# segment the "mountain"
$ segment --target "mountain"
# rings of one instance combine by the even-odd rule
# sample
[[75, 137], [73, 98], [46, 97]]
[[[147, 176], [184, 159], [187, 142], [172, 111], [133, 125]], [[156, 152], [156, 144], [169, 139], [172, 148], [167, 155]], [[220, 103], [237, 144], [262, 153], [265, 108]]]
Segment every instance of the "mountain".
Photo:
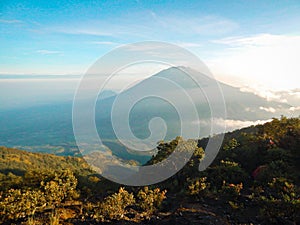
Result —
[[[274, 101], [270, 101], [251, 93], [243, 92], [238, 88], [233, 87], [217, 81], [192, 69], [183, 67], [172, 67], [156, 74], [144, 80], [116, 96], [97, 102], [96, 111], [96, 120], [100, 137], [104, 139], [113, 137], [118, 127], [125, 140], [131, 139], [130, 131], [138, 138], [143, 139], [149, 137], [151, 133], [161, 134], [164, 127], [166, 128], [166, 136], [160, 139], [170, 140], [178, 136], [183, 136], [186, 138], [202, 137], [210, 135], [212, 111], [210, 107], [214, 106], [214, 122], [217, 128], [213, 131], [217, 133], [221, 132], [225, 123], [228, 131], [260, 121], [260, 123], [273, 117], [279, 117], [284, 114], [289, 114], [292, 105]], [[150, 131], [149, 126], [151, 120], [156, 117], [162, 117], [166, 125], [164, 126], [160, 120], [154, 127], [157, 126], [154, 130]], [[226, 116], [222, 115], [222, 95], [223, 94], [226, 107]], [[115, 119], [121, 126], [113, 128], [111, 118]], [[198, 135], [193, 128], [199, 123], [201, 131]], [[181, 121], [188, 129], [183, 133], [181, 132], [182, 126]], [[196, 109], [198, 118], [196, 118], [192, 112], [194, 107]], [[130, 130], [125, 130], [127, 120], [130, 125]], [[135, 101], [141, 96], [146, 96], [143, 100]], [[114, 103], [115, 115], [111, 112]], [[130, 111], [129, 120], [126, 116], [126, 113]], [[197, 77], [197, 82], [192, 78]], [[222, 90], [222, 94], [215, 94], [221, 91]]]
[[[240, 120], [244, 121], [247, 120], [251, 121], [262, 120], [266, 120], [272, 117], [277, 117], [285, 113], [286, 114], [289, 112], [291, 105], [274, 101], [269, 101], [252, 93], [243, 92], [239, 89], [217, 81], [212, 78], [190, 68], [180, 67], [171, 67], [143, 81], [131, 89], [130, 91], [134, 91], [134, 89], [141, 85], [145, 87], [149, 86], [147, 83], [151, 83], [151, 79], [155, 77], [159, 77], [168, 79], [174, 82], [185, 90], [192, 99], [196, 106], [199, 113], [209, 109], [208, 106], [206, 96], [213, 96], [208, 100], [212, 100], [218, 103], [219, 99], [214, 98], [214, 93], [219, 91], [217, 85], [219, 85], [223, 95], [224, 95], [224, 100], [226, 105], [227, 115], [226, 119], [231, 120]], [[193, 81], [189, 74], [193, 77], [198, 77], [197, 83]], [[166, 92], [169, 90], [164, 89], [158, 91]], [[179, 100], [178, 100], [180, 104], [185, 104]], [[172, 95], [176, 95], [176, 93], [171, 93]], [[150, 86], [148, 89], [154, 88]], [[200, 91], [196, 89], [201, 89]]]
[[[187, 139], [189, 134], [193, 137], [203, 137], [210, 134], [210, 115], [211, 111], [208, 103], [205, 94], [212, 96], [212, 102], [216, 107], [215, 113], [216, 133], [222, 131], [222, 127], [226, 122], [228, 131], [258, 121], [262, 121], [285, 114], [289, 114], [291, 106], [285, 103], [269, 101], [254, 94], [243, 92], [239, 89], [220, 82], [217, 83], [223, 91], [227, 113], [226, 118], [222, 118], [218, 111], [219, 104], [223, 99], [214, 98], [214, 93], [219, 91], [215, 80], [192, 69], [181, 67], [172, 67], [156, 74], [146, 79], [117, 95], [111, 91], [106, 91], [101, 94], [96, 104], [96, 115], [95, 119], [99, 135], [108, 148], [112, 150], [113, 154], [126, 160], [134, 159], [143, 163], [147, 161], [152, 153], [141, 155], [131, 151], [120, 143], [116, 138], [111, 119], [112, 107], [115, 100], [122, 99], [118, 103], [118, 110], [115, 115], [116, 119], [124, 118], [124, 113], [128, 107], [129, 101], [144, 93], [149, 96], [142, 101], [136, 102], [131, 108], [129, 119], [120, 122], [128, 121], [135, 136], [142, 139], [147, 137], [151, 134], [148, 125], [152, 118], [159, 117], [164, 119], [165, 125], [159, 120], [154, 120], [155, 133], [157, 138], [163, 137], [163, 128], [167, 127], [165, 140], [170, 140], [181, 134], [181, 119], [176, 107], [181, 108], [184, 115], [184, 124], [190, 126], [190, 132], [185, 132]], [[4, 111], [0, 111], [0, 145], [25, 149], [30, 151], [49, 152], [59, 155], [76, 155], [80, 154], [75, 143], [72, 126], [72, 102], [61, 102], [58, 103]], [[192, 131], [195, 125], [200, 125], [201, 131], [198, 135]], [[199, 79], [197, 83], [186, 74], [191, 74]], [[194, 106], [199, 118], [195, 119], [192, 110]], [[160, 99], [154, 96], [164, 96], [165, 100]], [[171, 86], [164, 85], [171, 80]], [[189, 97], [183, 98], [184, 92]], [[300, 112], [294, 112], [295, 116]]]

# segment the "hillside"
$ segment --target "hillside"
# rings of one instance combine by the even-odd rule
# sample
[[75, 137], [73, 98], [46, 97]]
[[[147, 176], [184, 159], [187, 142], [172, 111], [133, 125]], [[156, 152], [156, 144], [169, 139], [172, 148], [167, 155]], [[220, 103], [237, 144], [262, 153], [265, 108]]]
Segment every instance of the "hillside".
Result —
[[82, 170], [88, 169], [88, 166], [82, 158], [78, 157], [65, 157], [57, 156], [52, 154], [32, 153], [27, 151], [10, 148], [2, 147], [0, 145], [0, 155], [1, 153], [0, 162], [0, 171], [3, 173], [9, 171], [17, 175], [23, 174], [28, 170], [51, 169], [55, 169], [59, 170], [64, 169], [69, 169], [73, 171]]
[[[300, 220], [300, 157], [299, 153], [300, 141], [300, 119], [282, 117], [265, 124], [246, 128], [227, 133], [221, 150], [211, 166], [203, 172], [198, 171], [199, 162], [205, 157], [205, 148], [208, 138], [197, 140], [198, 144], [193, 156], [187, 165], [178, 173], [164, 182], [148, 187], [122, 187], [109, 181], [94, 173], [88, 167], [81, 158], [32, 153], [3, 147], [0, 148], [0, 221], [4, 224], [72, 224], [100, 224], [104, 222], [110, 224], [298, 224]], [[152, 164], [161, 161], [172, 152], [179, 142], [185, 142], [179, 137], [169, 142], [161, 142], [157, 147], [157, 154], [150, 159], [147, 164]]]

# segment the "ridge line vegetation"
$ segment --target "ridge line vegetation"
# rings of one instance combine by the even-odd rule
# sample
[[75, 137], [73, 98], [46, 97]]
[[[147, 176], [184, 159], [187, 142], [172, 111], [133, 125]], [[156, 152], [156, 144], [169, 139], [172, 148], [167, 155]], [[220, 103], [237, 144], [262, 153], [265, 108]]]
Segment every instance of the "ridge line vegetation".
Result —
[[168, 224], [173, 223], [184, 224], [188, 223], [219, 224], [294, 224], [300, 223], [300, 157], [300, 118], [291, 118], [281, 117], [265, 124], [250, 127], [226, 133], [223, 145], [218, 155], [211, 166], [202, 172], [197, 171], [199, 163], [205, 156], [205, 147], [209, 138], [185, 141], [179, 137], [169, 142], [159, 142], [157, 149], [157, 153], [148, 161], [148, 165], [163, 161], [175, 148], [179, 142], [183, 142], [195, 150], [193, 156], [185, 167], [175, 175], [164, 182], [146, 187], [123, 187], [105, 179], [92, 171], [81, 157], [65, 157], [46, 154], [33, 153], [4, 147], [0, 147], [0, 224], [100, 224], [104, 223], [125, 224]]

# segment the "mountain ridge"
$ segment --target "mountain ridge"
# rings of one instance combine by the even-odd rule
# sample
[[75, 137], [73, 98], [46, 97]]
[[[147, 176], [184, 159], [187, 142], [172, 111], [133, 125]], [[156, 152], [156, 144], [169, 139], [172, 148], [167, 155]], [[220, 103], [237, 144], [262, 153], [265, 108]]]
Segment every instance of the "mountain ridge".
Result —
[[[51, 152], [60, 155], [73, 155], [80, 154], [76, 145], [73, 134], [72, 123], [72, 102], [65, 102], [63, 103], [38, 106], [20, 110], [12, 110], [5, 112], [0, 112], [0, 145], [11, 147], [17, 146], [30, 151], [36, 151]], [[242, 92], [239, 89], [220, 82], [225, 97], [225, 101], [227, 105], [227, 117], [217, 120], [223, 123], [234, 121], [250, 121], [265, 120], [274, 117], [278, 118], [282, 115], [288, 115], [290, 105], [284, 103], [274, 102], [270, 102], [253, 94]], [[174, 108], [167, 102], [152, 98], [148, 98], [134, 106], [130, 115], [129, 122], [135, 135], [140, 138], [146, 138], [149, 134], [148, 123], [154, 117], [163, 117], [169, 126], [167, 137], [170, 140], [179, 135], [180, 119], [178, 114]], [[112, 127], [110, 115], [113, 102], [116, 96], [111, 96], [113, 92], [106, 92], [102, 99], [98, 99], [96, 106], [96, 121], [98, 132], [103, 140], [114, 141], [116, 138]], [[205, 96], [196, 89], [192, 80], [188, 79], [181, 83], [185, 85], [185, 91], [191, 96], [194, 101], [199, 114], [204, 121], [189, 121], [191, 122], [208, 124], [202, 127], [202, 137], [209, 135], [209, 123], [210, 113], [209, 105], [205, 100]], [[172, 81], [180, 85], [182, 78], [187, 78], [186, 74], [177, 68], [169, 68], [151, 76], [156, 77], [172, 78], [174, 69], [177, 73], [177, 78]], [[124, 92], [126, 93], [133, 93], [135, 89], [140, 85], [147, 88], [147, 82], [151, 81], [151, 77], [149, 77]], [[124, 146], [120, 146], [115, 151], [116, 156], [121, 156], [119, 152], [124, 151]], [[209, 86], [204, 84], [203, 91], [213, 92], [216, 88], [209, 89]], [[170, 95], [174, 95], [179, 104], [187, 104], [176, 97], [176, 93], [167, 93]], [[208, 77], [204, 77], [207, 82], [215, 84], [217, 82]], [[168, 90], [158, 90], [157, 94], [163, 92]], [[147, 91], [151, 92], [152, 86], [149, 86]], [[187, 112], [190, 106], [186, 107]], [[270, 107], [272, 111], [267, 111]], [[122, 104], [126, 105], [126, 101]], [[128, 152], [128, 157], [131, 157]]]

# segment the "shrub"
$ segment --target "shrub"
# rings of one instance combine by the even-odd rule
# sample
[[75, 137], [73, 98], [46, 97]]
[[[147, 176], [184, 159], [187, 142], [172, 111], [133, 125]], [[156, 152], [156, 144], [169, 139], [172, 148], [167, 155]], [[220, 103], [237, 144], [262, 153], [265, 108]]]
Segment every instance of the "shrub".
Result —
[[224, 194], [224, 197], [229, 199], [229, 200], [231, 199], [236, 200], [238, 196], [239, 196], [242, 189], [243, 189], [243, 185], [242, 183], [238, 184], [234, 184], [230, 183], [229, 184], [224, 181], [223, 180], [223, 185], [221, 191], [222, 194]]
[[225, 143], [223, 147], [223, 148], [225, 151], [232, 150], [236, 148], [240, 145], [236, 139], [234, 138], [230, 140], [229, 139], [228, 143]]
[[207, 190], [209, 189], [210, 185], [207, 181], [207, 177], [202, 177], [200, 178], [196, 178], [192, 180], [189, 181], [188, 190], [188, 194], [192, 196], [194, 196], [201, 197], [205, 195]]
[[0, 172], [0, 190], [5, 191], [9, 190], [10, 189], [18, 189], [21, 185], [23, 180], [21, 176], [18, 176], [10, 172], [6, 175]]
[[45, 197], [46, 197], [48, 204], [54, 205], [59, 204], [64, 200], [66, 200], [75, 199], [79, 197], [79, 195], [76, 190], [77, 183], [77, 179], [76, 178], [72, 172], [68, 170], [66, 170], [59, 173], [55, 173], [49, 182], [41, 181], [41, 186], [45, 193]]
[[292, 174], [289, 164], [285, 161], [281, 160], [275, 160], [277, 161], [272, 161], [272, 162], [268, 164], [266, 168], [260, 172], [256, 178], [256, 180], [262, 183], [263, 184], [267, 184], [273, 181], [271, 180], [275, 177], [290, 177]]
[[49, 204], [59, 204], [64, 200], [66, 200], [75, 199], [79, 197], [79, 195], [76, 190], [77, 183], [77, 179], [76, 178], [72, 172], [68, 170], [65, 170], [59, 173], [55, 173], [49, 182], [41, 181], [41, 186], [45, 193], [46, 198]]
[[0, 215], [5, 219], [17, 219], [26, 217], [34, 215], [36, 211], [41, 211], [47, 206], [54, 207], [60, 204], [62, 201], [78, 197], [78, 193], [76, 191], [77, 180], [71, 171], [66, 170], [61, 172], [50, 175], [44, 180], [40, 181], [40, 186], [33, 189], [28, 188], [22, 189], [11, 189], [4, 193], [0, 197]]
[[116, 220], [125, 219], [126, 217], [127, 210], [126, 209], [127, 207], [132, 205], [135, 203], [135, 199], [133, 194], [132, 193], [128, 193], [124, 188], [120, 188], [118, 192], [104, 199], [104, 200], [99, 206], [99, 210], [96, 214], [97, 219], [102, 220], [100, 221], [109, 220]]
[[276, 222], [277, 223], [282, 223], [282, 219], [292, 220], [294, 221], [298, 218], [299, 220], [300, 202], [299, 193], [297, 193], [295, 186], [284, 178], [274, 178], [268, 185], [264, 190], [263, 194], [257, 197], [257, 200], [261, 206], [261, 215], [264, 217], [269, 219], [272, 223]]
[[16, 219], [23, 218], [25, 217], [34, 215], [35, 211], [46, 206], [46, 200], [44, 194], [44, 193], [39, 190], [27, 190], [11, 189], [6, 193], [0, 197], [0, 209], [3, 219], [7, 220], [8, 219]]
[[163, 201], [166, 197], [166, 190], [162, 191], [158, 188], [152, 190], [147, 187], [145, 187], [139, 191], [137, 195], [138, 201], [139, 199], [138, 206], [139, 206], [143, 209], [145, 213], [149, 215], [155, 212], [161, 205]]
[[222, 159], [219, 166], [215, 166], [207, 169], [207, 179], [211, 185], [211, 187], [217, 190], [218, 190], [222, 189], [223, 181], [225, 180], [229, 183], [237, 184], [238, 183], [244, 182], [248, 180], [248, 175], [243, 168], [240, 167], [238, 163], [233, 162], [229, 161], [224, 161]]

